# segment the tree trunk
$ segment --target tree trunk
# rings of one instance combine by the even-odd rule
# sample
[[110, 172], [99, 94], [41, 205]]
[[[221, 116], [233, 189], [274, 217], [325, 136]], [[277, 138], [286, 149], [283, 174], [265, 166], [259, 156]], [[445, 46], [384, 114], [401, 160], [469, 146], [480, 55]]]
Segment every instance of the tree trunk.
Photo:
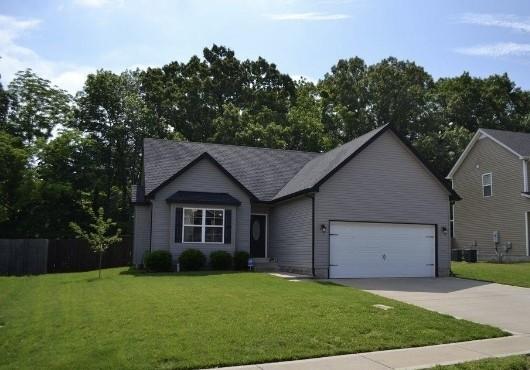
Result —
[[101, 278], [102, 261], [103, 252], [104, 251], [100, 251], [99, 256], [99, 278]]

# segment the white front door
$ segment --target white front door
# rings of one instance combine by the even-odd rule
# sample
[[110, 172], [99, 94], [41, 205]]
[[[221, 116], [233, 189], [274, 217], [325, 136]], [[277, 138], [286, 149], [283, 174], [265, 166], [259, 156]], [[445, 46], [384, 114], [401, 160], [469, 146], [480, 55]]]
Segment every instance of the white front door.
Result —
[[330, 278], [405, 277], [435, 277], [435, 250], [436, 248], [435, 225], [354, 222], [344, 222], [332, 221], [330, 225]]

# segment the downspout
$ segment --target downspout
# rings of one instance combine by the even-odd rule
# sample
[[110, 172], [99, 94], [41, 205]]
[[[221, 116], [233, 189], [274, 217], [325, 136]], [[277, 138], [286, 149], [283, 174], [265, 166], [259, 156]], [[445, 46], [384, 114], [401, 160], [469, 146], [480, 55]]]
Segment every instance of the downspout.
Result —
[[312, 276], [315, 277], [315, 196], [313, 193], [311, 197], [312, 203]]
[[524, 193], [528, 193], [528, 159], [523, 159], [523, 191]]

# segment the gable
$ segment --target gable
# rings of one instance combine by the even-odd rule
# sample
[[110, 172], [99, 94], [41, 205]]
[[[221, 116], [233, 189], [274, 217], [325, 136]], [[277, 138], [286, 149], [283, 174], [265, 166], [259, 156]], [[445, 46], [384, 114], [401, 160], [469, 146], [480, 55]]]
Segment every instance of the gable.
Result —
[[325, 182], [320, 187], [319, 191], [324, 192], [329, 189], [341, 186], [344, 188], [344, 196], [348, 196], [348, 188], [356, 194], [365, 193], [369, 202], [374, 197], [380, 197], [380, 199], [389, 199], [407, 196], [416, 196], [426, 202], [432, 201], [432, 197], [439, 197], [445, 202], [451, 193], [440, 181], [438, 177], [434, 174], [425, 165], [393, 131], [388, 130], [366, 148], [353, 159], [347, 163]]
[[178, 175], [163, 184], [152, 197], [157, 200], [165, 201], [177, 191], [203, 192], [212, 193], [226, 193], [242, 201], [248, 201], [250, 198], [249, 194], [228, 176], [212, 161], [206, 157], [202, 157]]

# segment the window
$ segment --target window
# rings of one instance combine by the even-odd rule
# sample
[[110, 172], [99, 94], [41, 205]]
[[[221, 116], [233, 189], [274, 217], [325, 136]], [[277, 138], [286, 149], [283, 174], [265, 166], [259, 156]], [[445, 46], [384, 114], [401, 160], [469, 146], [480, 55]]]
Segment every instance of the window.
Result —
[[224, 243], [224, 217], [225, 213], [223, 209], [211, 209], [189, 208], [184, 208], [183, 213], [183, 243]]
[[492, 175], [491, 173], [487, 173], [482, 175], [482, 181], [483, 195], [484, 197], [488, 197], [492, 196]]

